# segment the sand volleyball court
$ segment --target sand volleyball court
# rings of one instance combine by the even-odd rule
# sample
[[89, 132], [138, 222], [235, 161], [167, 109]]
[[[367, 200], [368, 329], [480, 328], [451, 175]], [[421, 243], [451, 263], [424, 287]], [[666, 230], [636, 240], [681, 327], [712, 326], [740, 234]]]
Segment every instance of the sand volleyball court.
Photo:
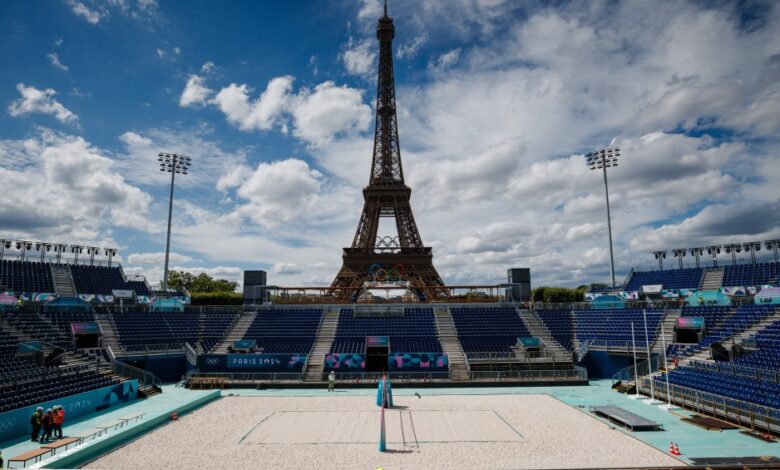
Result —
[[372, 469], [382, 465], [385, 469], [519, 468], [581, 468], [639, 466], [683, 466], [681, 462], [598, 420], [547, 395], [502, 395], [396, 396], [394, 409], [386, 410], [387, 453], [378, 452], [379, 410], [370, 396], [338, 396], [320, 397], [226, 397], [168, 424], [89, 464], [86, 468], [136, 469], [141, 468], [220, 468], [243, 469], [272, 468], [307, 468]]

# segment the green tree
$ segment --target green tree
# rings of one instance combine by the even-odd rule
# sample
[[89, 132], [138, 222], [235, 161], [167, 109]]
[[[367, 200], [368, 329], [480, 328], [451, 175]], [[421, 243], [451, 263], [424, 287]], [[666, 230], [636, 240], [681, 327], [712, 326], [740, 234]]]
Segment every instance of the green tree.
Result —
[[183, 271], [171, 271], [169, 274], [169, 286], [178, 289], [185, 289], [191, 293], [218, 292], [234, 292], [238, 286], [238, 282], [221, 279], [215, 279], [205, 273], [201, 273], [196, 276], [191, 273]]

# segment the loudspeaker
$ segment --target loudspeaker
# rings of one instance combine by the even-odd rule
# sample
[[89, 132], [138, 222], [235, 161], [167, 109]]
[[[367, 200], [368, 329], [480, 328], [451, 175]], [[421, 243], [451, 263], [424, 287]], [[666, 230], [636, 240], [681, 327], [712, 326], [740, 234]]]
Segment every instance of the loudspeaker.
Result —
[[251, 271], [244, 271], [244, 284], [243, 301], [245, 305], [252, 304], [262, 304], [268, 300], [268, 292], [266, 288], [266, 279], [267, 273], [262, 270], [253, 270]]
[[530, 301], [531, 295], [531, 281], [530, 268], [510, 268], [507, 272], [507, 283], [512, 285], [507, 288], [507, 301], [519, 302]]

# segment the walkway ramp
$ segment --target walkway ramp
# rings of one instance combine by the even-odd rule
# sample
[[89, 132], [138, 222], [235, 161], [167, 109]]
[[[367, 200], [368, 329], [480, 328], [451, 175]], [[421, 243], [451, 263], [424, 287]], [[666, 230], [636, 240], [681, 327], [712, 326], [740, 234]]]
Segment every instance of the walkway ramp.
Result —
[[591, 413], [607, 419], [632, 431], [655, 430], [663, 430], [663, 426], [658, 423], [614, 405], [590, 406]]

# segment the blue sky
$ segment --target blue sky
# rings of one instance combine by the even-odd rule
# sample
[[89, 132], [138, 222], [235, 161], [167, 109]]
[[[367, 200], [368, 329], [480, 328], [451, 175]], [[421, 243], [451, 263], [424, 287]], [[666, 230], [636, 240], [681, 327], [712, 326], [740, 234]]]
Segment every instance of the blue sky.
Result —
[[[653, 250], [780, 237], [778, 132], [780, 116], [780, 14], [773, 2], [616, 2], [519, 2], [496, 0], [390, 1], [396, 28], [394, 47], [402, 158], [422, 239], [434, 248], [434, 261], [447, 283], [500, 282], [508, 266], [531, 266], [535, 283], [572, 285], [608, 279], [608, 256], [602, 182], [585, 166], [583, 152], [615, 144], [623, 149], [622, 165], [610, 173], [618, 279], [632, 266], [651, 266]], [[160, 279], [167, 199], [166, 179], [156, 169], [157, 151], [180, 152], [193, 158], [193, 170], [176, 185], [172, 266], [240, 280], [242, 268], [267, 268], [272, 284], [329, 284], [340, 265], [340, 248], [352, 242], [371, 156], [377, 42], [373, 31], [382, 6], [378, 1], [232, 2], [129, 0], [0, 2], [0, 186], [0, 237], [117, 247], [126, 272]]]

